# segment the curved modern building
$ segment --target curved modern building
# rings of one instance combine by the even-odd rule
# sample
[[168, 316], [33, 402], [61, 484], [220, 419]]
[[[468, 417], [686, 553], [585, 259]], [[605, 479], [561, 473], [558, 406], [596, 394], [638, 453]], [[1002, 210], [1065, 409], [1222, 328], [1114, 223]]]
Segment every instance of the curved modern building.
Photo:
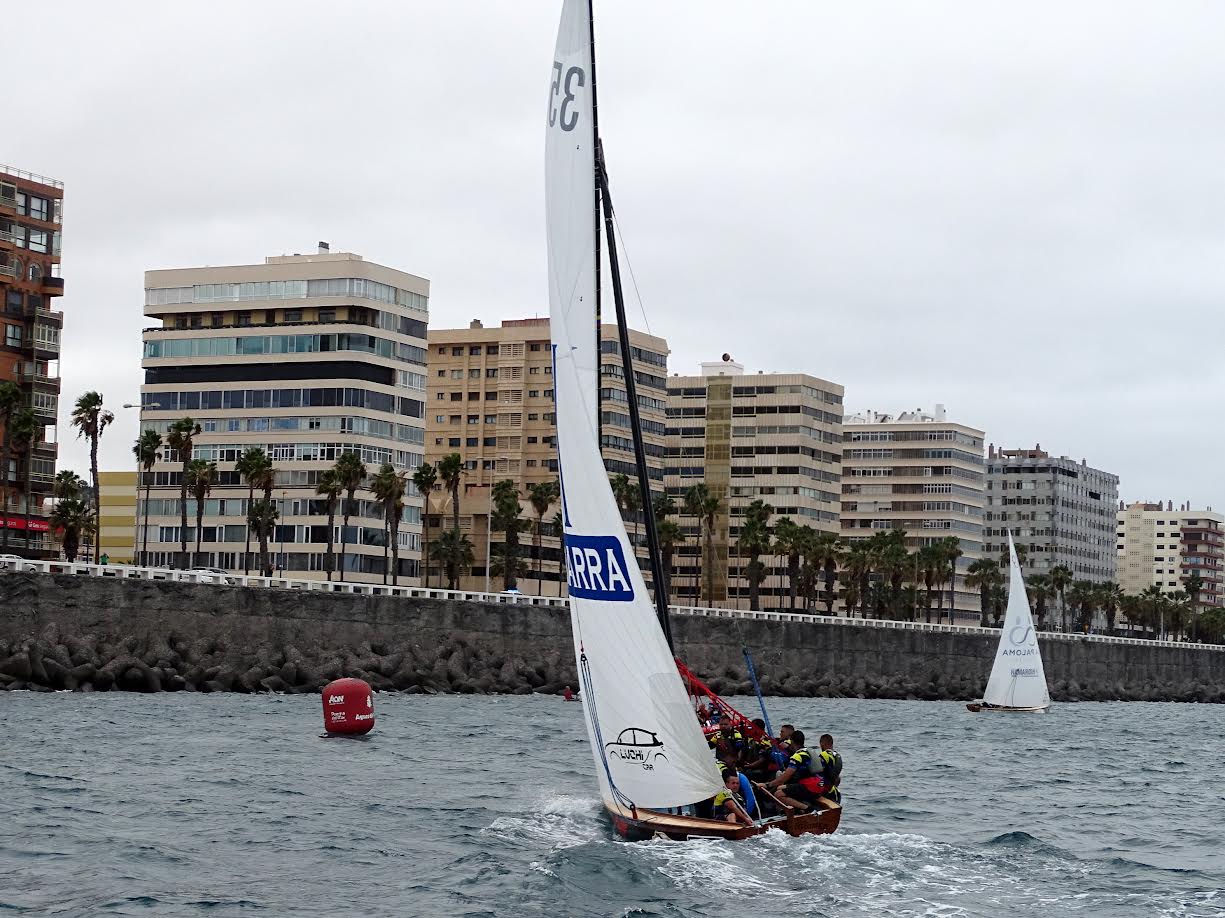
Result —
[[[281, 518], [270, 547], [278, 569], [296, 577], [324, 578], [327, 541], [327, 509], [314, 492], [319, 475], [348, 450], [359, 455], [372, 476], [384, 461], [407, 473], [423, 461], [428, 280], [367, 261], [351, 253], [331, 253], [323, 242], [317, 254], [268, 257], [263, 264], [147, 271], [145, 315], [157, 322], [144, 331], [141, 426], [164, 434], [175, 420], [190, 416], [202, 426], [192, 456], [217, 462], [219, 482], [205, 502], [200, 551], [191, 564], [243, 571], [248, 489], [234, 467], [245, 448], [261, 445], [273, 459]], [[335, 528], [337, 563], [344, 538], [346, 581], [381, 581], [384, 573], [384, 516], [368, 490], [358, 491], [349, 528], [344, 530], [338, 510]], [[148, 531], [149, 564], [178, 564], [181, 459], [167, 451], [152, 473]], [[420, 498], [410, 484], [400, 531], [400, 576], [416, 578], [420, 555]], [[189, 550], [195, 553], [195, 502], [189, 497]], [[136, 557], [143, 547], [144, 494], [138, 509]]]

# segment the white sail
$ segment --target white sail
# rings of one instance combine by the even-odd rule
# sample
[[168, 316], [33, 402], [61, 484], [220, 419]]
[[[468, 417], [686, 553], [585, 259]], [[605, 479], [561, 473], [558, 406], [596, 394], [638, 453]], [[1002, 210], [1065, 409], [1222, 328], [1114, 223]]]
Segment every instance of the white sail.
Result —
[[565, 0], [550, 79], [546, 129], [546, 203], [550, 310], [564, 537], [572, 623], [586, 718], [601, 794], [606, 804], [652, 808], [680, 806], [713, 796], [721, 787], [716, 768], [662, 632], [612, 494], [598, 443], [598, 361], [595, 305], [594, 148], [590, 20], [586, 0]]
[[1039, 647], [1022, 574], [1011, 536], [1009, 533], [1010, 569], [1010, 580], [1007, 610], [995, 659], [984, 695], [984, 701], [992, 705], [1007, 707], [1046, 707], [1050, 701]]

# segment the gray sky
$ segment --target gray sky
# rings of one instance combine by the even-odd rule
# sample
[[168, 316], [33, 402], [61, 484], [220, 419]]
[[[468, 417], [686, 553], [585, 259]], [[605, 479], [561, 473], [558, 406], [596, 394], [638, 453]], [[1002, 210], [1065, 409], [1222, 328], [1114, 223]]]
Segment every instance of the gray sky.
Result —
[[[1224, 381], [1216, 355], [1223, 328], [1225, 105], [1225, 7], [1218, 3], [821, 3], [607, 0], [596, 6], [601, 125], [627, 248], [653, 331], [670, 339], [674, 373], [728, 350], [752, 370], [805, 371], [846, 385], [848, 408], [903, 409], [946, 402], [952, 418], [984, 428], [996, 444], [1044, 447], [1120, 474], [1122, 496], [1225, 505], [1214, 460], [1225, 448], [1215, 406]], [[148, 268], [259, 262], [265, 255], [311, 250], [316, 240], [431, 279], [434, 327], [546, 313], [542, 126], [559, 2], [423, 2], [95, 3], [57, 2], [53, 36], [37, 3], [5, 10], [8, 35], [45, 35], [52, 43], [19, 40], [5, 45], [6, 70], [27, 88], [7, 94], [0, 160], [65, 181], [63, 411], [86, 388], [99, 388], [120, 418], [103, 438], [103, 467], [128, 468], [137, 417], [117, 406], [138, 396], [143, 271]], [[61, 464], [87, 472], [86, 450], [63, 425]]]

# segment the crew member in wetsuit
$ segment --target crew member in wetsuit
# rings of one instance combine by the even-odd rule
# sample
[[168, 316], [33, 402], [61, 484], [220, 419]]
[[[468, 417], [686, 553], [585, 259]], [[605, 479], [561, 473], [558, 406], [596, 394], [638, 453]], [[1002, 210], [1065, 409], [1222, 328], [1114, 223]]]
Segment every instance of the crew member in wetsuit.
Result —
[[742, 758], [745, 746], [744, 737], [731, 721], [727, 720], [721, 723], [719, 731], [711, 736], [708, 740], [714, 749], [716, 757], [719, 761], [732, 763], [738, 765]]
[[824, 786], [811, 754], [804, 746], [805, 738], [802, 731], [796, 730], [791, 734], [790, 743], [794, 751], [788, 760], [786, 769], [764, 786], [774, 792], [778, 800], [785, 805], [804, 813], [818, 806]]
[[763, 719], [755, 719], [752, 723], [762, 731], [756, 739], [747, 740], [743, 770], [748, 773], [751, 779], [759, 783], [763, 783], [773, 777], [778, 768], [773, 756], [774, 745], [769, 735], [765, 733], [765, 725]]
[[724, 783], [724, 790], [715, 795], [713, 802], [716, 818], [722, 818], [731, 823], [741, 823], [749, 826], [753, 825], [753, 820], [746, 811], [738, 796], [740, 774], [733, 768], [726, 768], [723, 773]]

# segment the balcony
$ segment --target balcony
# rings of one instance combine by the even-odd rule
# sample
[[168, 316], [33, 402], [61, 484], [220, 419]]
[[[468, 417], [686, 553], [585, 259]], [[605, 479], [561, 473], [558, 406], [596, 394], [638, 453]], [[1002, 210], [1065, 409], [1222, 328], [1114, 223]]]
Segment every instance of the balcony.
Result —
[[48, 296], [62, 296], [64, 293], [64, 286], [65, 282], [63, 278], [51, 276], [44, 276], [42, 279], [42, 292]]
[[53, 377], [40, 373], [27, 371], [22, 374], [23, 381], [43, 391], [57, 394], [60, 392], [61, 380], [59, 377]]
[[0, 264], [0, 278], [7, 276], [7, 277], [16, 279], [17, 275], [17, 269], [15, 265], [7, 264]]
[[16, 246], [18, 237], [14, 234], [8, 231], [0, 230], [0, 251], [12, 251]]

